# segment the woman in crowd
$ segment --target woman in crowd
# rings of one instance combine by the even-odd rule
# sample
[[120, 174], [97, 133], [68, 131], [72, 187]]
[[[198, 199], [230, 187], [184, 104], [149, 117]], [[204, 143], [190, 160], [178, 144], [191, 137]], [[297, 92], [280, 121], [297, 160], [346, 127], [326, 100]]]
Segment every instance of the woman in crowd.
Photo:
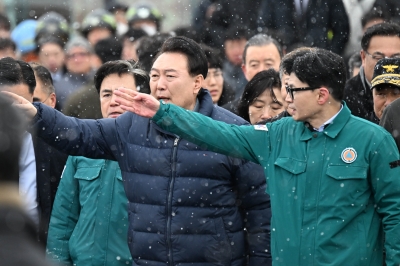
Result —
[[286, 103], [281, 94], [281, 83], [278, 72], [272, 69], [258, 72], [249, 82], [245, 88], [238, 105], [238, 115], [253, 124], [275, 117], [286, 109]]
[[230, 88], [228, 84], [224, 82], [224, 77], [223, 79], [222, 71], [223, 61], [218, 51], [218, 50], [212, 48], [203, 44], [201, 46], [206, 55], [208, 63], [208, 71], [207, 76], [204, 82], [204, 88], [210, 91], [214, 104], [219, 105], [217, 106], [222, 106], [231, 101], [234, 100], [235, 94], [232, 88]]

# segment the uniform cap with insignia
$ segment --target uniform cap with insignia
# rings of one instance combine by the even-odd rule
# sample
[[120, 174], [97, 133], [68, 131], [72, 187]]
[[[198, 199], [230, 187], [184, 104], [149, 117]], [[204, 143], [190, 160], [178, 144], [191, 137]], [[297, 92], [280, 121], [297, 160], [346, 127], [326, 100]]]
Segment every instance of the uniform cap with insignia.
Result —
[[86, 15], [86, 16], [83, 20], [82, 24], [81, 25], [81, 31], [85, 38], [87, 37], [90, 31], [96, 28], [104, 28], [109, 29], [112, 34], [115, 34], [116, 30], [116, 27], [117, 23], [114, 15], [104, 9], [97, 9]]
[[160, 10], [154, 6], [146, 2], [138, 2], [140, 3], [134, 5], [130, 7], [129, 8], [126, 13], [126, 19], [127, 19], [130, 26], [131, 27], [135, 22], [144, 20], [148, 20], [153, 21], [157, 26], [158, 31], [160, 28], [160, 24], [163, 17], [163, 16]]
[[371, 86], [372, 84], [371, 89], [375, 88], [379, 89], [378, 88], [383, 85], [388, 86], [393, 86], [400, 87], [400, 58], [384, 58], [380, 60], [379, 60], [376, 65], [374, 69], [373, 80], [372, 78]]

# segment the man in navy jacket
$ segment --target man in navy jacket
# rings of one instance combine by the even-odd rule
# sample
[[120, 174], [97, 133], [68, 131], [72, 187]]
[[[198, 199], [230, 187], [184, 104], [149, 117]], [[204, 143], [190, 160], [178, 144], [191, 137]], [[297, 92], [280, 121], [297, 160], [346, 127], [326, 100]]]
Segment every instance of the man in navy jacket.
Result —
[[[214, 153], [161, 129], [150, 120], [128, 112], [115, 119], [83, 120], [67, 117], [41, 104], [30, 105], [22, 99], [15, 96], [16, 101], [21, 103], [29, 117], [34, 117], [34, 123], [39, 129], [39, 136], [52, 145], [72, 155], [82, 155], [87, 157], [117, 160], [120, 166], [128, 201], [129, 222], [128, 241], [134, 265], [271, 265], [269, 226], [271, 218], [269, 196], [265, 193], [266, 185], [262, 168], [250, 162]], [[150, 82], [151, 94], [158, 99], [173, 103], [187, 109], [196, 111], [217, 120], [239, 125], [247, 123], [235, 115], [213, 104], [210, 94], [201, 87], [208, 71], [206, 55], [193, 40], [182, 37], [173, 37], [166, 41], [154, 63], [150, 73]]]

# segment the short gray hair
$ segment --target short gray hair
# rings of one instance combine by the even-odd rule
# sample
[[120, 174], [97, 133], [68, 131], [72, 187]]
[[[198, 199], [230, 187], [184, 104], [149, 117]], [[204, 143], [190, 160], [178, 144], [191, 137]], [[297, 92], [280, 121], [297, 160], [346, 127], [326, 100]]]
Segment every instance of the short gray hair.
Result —
[[93, 48], [91, 44], [84, 38], [79, 36], [75, 36], [69, 41], [67, 43], [65, 47], [65, 52], [67, 53], [74, 47], [82, 47], [90, 53], [93, 53]]
[[281, 60], [283, 56], [283, 52], [282, 47], [277, 40], [266, 34], [264, 34], [260, 33], [250, 38], [247, 42], [244, 49], [243, 54], [243, 64], [247, 63], [246, 62], [246, 57], [247, 49], [252, 46], [263, 46], [271, 44], [274, 44], [276, 47], [279, 53]]

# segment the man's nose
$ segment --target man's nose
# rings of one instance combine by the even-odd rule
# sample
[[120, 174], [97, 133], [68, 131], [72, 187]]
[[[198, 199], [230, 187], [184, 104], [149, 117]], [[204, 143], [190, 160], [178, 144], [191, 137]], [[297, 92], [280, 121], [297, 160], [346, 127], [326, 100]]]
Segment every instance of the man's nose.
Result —
[[293, 102], [293, 100], [291, 96], [290, 97], [290, 93], [287, 93], [285, 99], [285, 101], [289, 103]]
[[117, 106], [120, 104], [115, 101], [117, 97], [115, 94], [113, 94], [111, 95], [110, 106]]

